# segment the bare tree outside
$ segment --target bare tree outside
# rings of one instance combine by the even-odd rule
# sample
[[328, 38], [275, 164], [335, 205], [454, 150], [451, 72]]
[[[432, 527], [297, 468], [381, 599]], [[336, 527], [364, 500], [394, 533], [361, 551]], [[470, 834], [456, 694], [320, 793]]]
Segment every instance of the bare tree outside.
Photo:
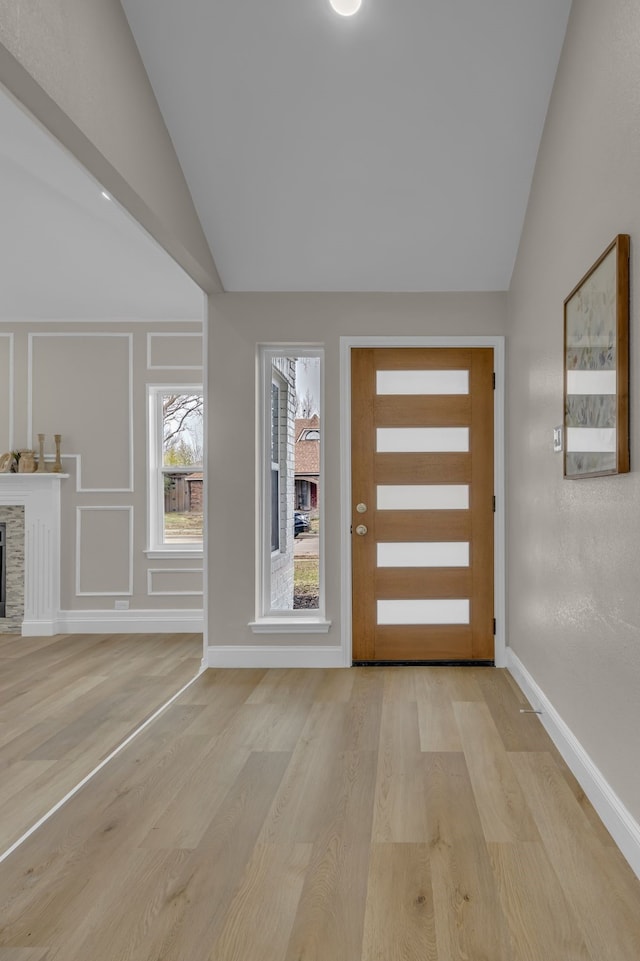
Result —
[[164, 393], [162, 399], [164, 502], [164, 542], [189, 542], [202, 540], [203, 507], [202, 502], [203, 481], [202, 476], [203, 454], [203, 413], [204, 399], [202, 393]]
[[310, 419], [313, 415], [318, 413], [318, 408], [317, 403], [313, 395], [309, 389], [307, 389], [304, 395], [296, 398], [296, 417], [303, 419]]
[[162, 402], [163, 437], [164, 465], [169, 466], [194, 466], [202, 464], [203, 452], [203, 407], [204, 399], [202, 394], [164, 394]]

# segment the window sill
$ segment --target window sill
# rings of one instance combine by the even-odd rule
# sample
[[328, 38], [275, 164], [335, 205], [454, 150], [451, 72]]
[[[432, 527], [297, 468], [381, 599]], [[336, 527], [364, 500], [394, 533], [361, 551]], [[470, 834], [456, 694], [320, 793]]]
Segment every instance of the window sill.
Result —
[[183, 545], [174, 547], [148, 549], [143, 552], [150, 559], [155, 560], [160, 559], [203, 559], [204, 553], [202, 547], [192, 548], [187, 548]]
[[257, 634], [297, 634], [328, 633], [331, 626], [331, 621], [318, 617], [274, 617], [261, 618], [249, 623], [251, 631]]

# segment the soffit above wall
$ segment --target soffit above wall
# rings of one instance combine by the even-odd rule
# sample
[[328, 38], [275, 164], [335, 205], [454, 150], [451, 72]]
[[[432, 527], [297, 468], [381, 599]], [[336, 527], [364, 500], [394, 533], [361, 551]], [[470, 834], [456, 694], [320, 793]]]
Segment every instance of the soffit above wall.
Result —
[[202, 292], [180, 267], [116, 204], [101, 196], [101, 186], [45, 131], [5, 93], [0, 90], [0, 226], [0, 320], [83, 319], [121, 318], [129, 320], [202, 319], [204, 303]]

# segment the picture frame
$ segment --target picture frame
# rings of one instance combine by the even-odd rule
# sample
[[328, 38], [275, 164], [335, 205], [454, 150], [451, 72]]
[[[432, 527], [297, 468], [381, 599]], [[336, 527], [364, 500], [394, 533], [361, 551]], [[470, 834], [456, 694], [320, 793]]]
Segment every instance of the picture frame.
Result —
[[630, 236], [619, 234], [582, 278], [564, 301], [564, 477], [570, 479], [597, 477], [628, 472], [630, 468], [629, 441], [629, 264]]

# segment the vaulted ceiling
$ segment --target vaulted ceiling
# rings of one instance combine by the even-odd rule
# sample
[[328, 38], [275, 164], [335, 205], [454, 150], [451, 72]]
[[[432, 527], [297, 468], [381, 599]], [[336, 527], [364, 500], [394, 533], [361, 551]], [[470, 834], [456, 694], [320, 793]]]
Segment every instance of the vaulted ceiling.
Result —
[[121, 0], [178, 155], [226, 290], [495, 290], [509, 287], [544, 121], [568, 19], [570, 0], [367, 0], [354, 17], [338, 17], [324, 0]]

